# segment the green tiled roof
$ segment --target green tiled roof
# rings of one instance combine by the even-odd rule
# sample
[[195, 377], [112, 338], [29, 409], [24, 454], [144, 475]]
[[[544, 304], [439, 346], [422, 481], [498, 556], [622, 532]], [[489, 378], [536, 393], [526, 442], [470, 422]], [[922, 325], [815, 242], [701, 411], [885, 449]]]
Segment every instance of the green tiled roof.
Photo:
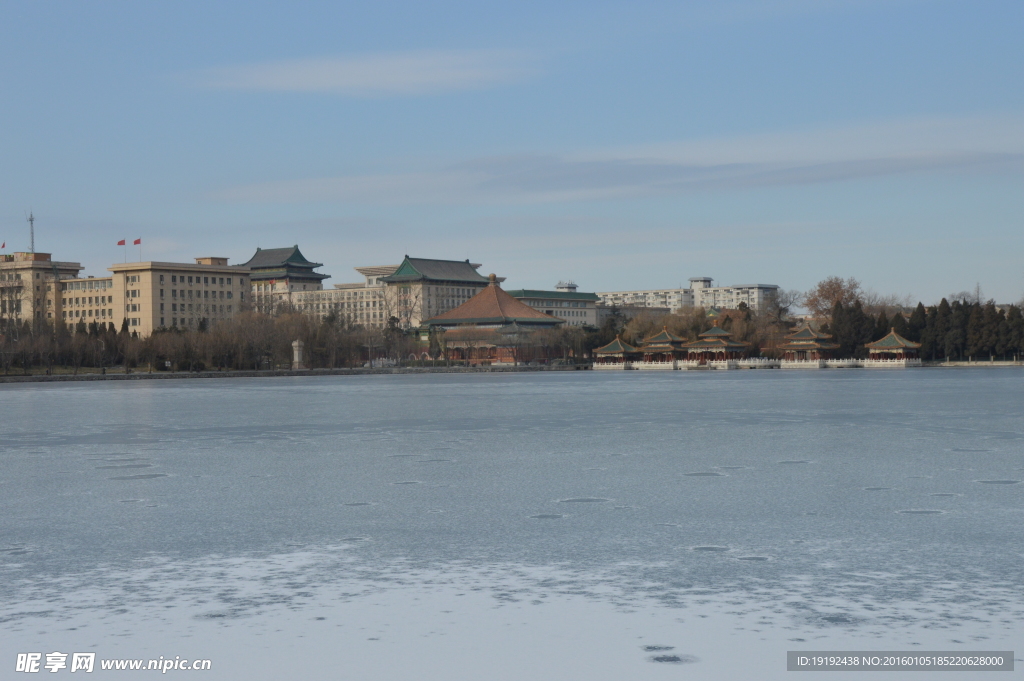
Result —
[[599, 301], [599, 296], [595, 293], [578, 293], [558, 291], [530, 290], [514, 290], [506, 291], [513, 297], [519, 299], [561, 300], [574, 300]]
[[809, 324], [806, 324], [795, 332], [785, 336], [785, 339], [797, 341], [814, 340], [822, 340], [832, 338], [831, 335], [818, 332], [812, 329]]
[[865, 345], [866, 348], [876, 350], [916, 349], [921, 347], [921, 343], [915, 343], [904, 338], [895, 332], [894, 328], [886, 336], [879, 340]]
[[716, 321], [712, 328], [698, 335], [701, 338], [714, 338], [718, 337], [727, 338], [731, 336], [731, 333], [718, 326]]
[[748, 344], [731, 340], [732, 339], [717, 337], [715, 338], [704, 338], [686, 344], [682, 347], [687, 350], [716, 350], [743, 349], [748, 347]]
[[406, 256], [402, 263], [394, 273], [382, 279], [382, 281], [393, 283], [425, 280], [478, 283], [485, 283], [489, 280], [480, 274], [475, 266], [468, 261], [455, 261], [412, 258]]
[[654, 335], [644, 339], [644, 344], [673, 343], [681, 343], [685, 341], [685, 339], [677, 336], [667, 331], [667, 327], [663, 327], [662, 331]]
[[626, 343], [616, 336], [615, 340], [605, 346], [594, 350], [595, 354], [613, 355], [635, 353], [640, 352], [637, 348]]
[[309, 261], [302, 254], [297, 245], [287, 248], [263, 249], [259, 248], [251, 259], [241, 266], [252, 269], [250, 277], [251, 281], [262, 281], [274, 279], [285, 279], [315, 281], [321, 281], [331, 276], [315, 272], [314, 269], [323, 265]]

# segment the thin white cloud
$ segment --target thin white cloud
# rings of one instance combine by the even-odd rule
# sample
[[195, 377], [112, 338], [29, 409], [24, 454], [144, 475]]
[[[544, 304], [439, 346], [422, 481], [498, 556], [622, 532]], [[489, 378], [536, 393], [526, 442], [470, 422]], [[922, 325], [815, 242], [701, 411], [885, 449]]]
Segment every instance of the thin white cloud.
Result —
[[219, 193], [219, 199], [246, 202], [343, 201], [369, 203], [464, 203], [497, 202], [528, 203], [623, 199], [712, 190], [741, 190], [764, 187], [803, 185], [928, 172], [1024, 172], [1024, 119], [1009, 117], [980, 117], [959, 119], [920, 119], [827, 129], [633, 147], [572, 154], [522, 154], [471, 159], [428, 172], [358, 175], [271, 182], [234, 188]]
[[427, 51], [367, 54], [337, 57], [301, 59], [214, 68], [199, 73], [197, 80], [202, 86], [214, 89], [247, 91], [329, 93], [355, 97], [413, 96], [482, 88], [523, 78], [535, 70], [535, 60], [524, 52], [495, 50], [464, 50], [460, 51]]

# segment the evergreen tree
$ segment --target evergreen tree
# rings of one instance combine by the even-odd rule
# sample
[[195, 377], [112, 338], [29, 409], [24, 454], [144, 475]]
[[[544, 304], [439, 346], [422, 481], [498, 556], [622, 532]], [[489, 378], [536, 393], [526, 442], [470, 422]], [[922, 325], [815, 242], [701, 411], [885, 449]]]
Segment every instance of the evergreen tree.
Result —
[[1004, 313], [996, 308], [994, 301], [991, 300], [984, 305], [982, 312], [982, 331], [981, 335], [982, 339], [983, 352], [991, 357], [997, 354], [1001, 354], [998, 349], [1000, 345], [999, 341], [1001, 324], [1005, 320]]
[[970, 357], [978, 357], [987, 354], [986, 350], [984, 322], [984, 316], [982, 308], [978, 305], [970, 305], [970, 312], [968, 316], [966, 335], [966, 354]]
[[919, 302], [911, 316], [907, 326], [905, 337], [914, 342], [921, 342], [923, 332], [927, 326], [928, 314], [923, 304]]
[[890, 329], [889, 320], [886, 315], [884, 309], [878, 313], [879, 315], [875, 323], [871, 341], [878, 340], [882, 338], [889, 333]]
[[948, 325], [944, 340], [944, 350], [946, 356], [957, 360], [962, 360], [966, 357], [967, 341], [967, 334], [970, 312], [970, 303], [966, 304], [959, 300], [955, 300], [950, 307], [950, 313]]
[[890, 322], [891, 327], [896, 333], [905, 338], [907, 338], [908, 330], [908, 323], [902, 312], [897, 312], [892, 318]]
[[1007, 312], [1006, 319], [1008, 330], [1008, 340], [1006, 354], [1008, 356], [1021, 356], [1024, 352], [1024, 315], [1018, 306], [1011, 306]]
[[952, 307], [944, 297], [936, 309], [936, 317], [932, 332], [935, 345], [935, 358], [939, 359], [949, 357], [950, 353], [947, 344], [947, 336], [950, 331], [950, 327], [953, 314]]
[[854, 332], [853, 340], [852, 356], [863, 359], [867, 357], [868, 351], [863, 345], [874, 341], [875, 322], [868, 314], [863, 311], [861, 302], [857, 300], [852, 307], [849, 314], [850, 325]]
[[123, 318], [123, 320], [120, 331], [121, 335], [129, 335], [129, 327], [128, 318]]

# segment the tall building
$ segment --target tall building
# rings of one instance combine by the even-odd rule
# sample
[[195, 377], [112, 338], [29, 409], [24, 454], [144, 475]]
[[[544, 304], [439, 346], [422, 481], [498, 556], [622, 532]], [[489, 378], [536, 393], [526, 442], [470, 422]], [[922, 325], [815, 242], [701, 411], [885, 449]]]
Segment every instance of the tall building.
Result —
[[393, 317], [402, 328], [418, 328], [426, 318], [440, 314], [457, 307], [487, 287], [489, 281], [477, 271], [481, 265], [468, 261], [459, 261], [413, 258], [406, 255], [401, 264], [363, 267], [354, 268], [363, 276], [363, 281], [356, 283], [335, 284], [333, 289], [294, 291], [293, 298], [297, 310], [322, 319], [332, 314], [345, 319], [350, 323], [372, 328], [383, 328]]
[[576, 284], [571, 281], [558, 283], [554, 291], [534, 290], [511, 290], [506, 293], [535, 309], [562, 320], [571, 326], [598, 326], [598, 317], [597, 304], [599, 300], [598, 294], [578, 292]]
[[681, 308], [694, 307], [729, 309], [737, 309], [742, 302], [755, 311], [763, 309], [778, 292], [779, 286], [770, 284], [754, 284], [723, 287], [716, 287], [711, 277], [694, 277], [689, 280], [690, 288], [604, 292], [598, 293], [602, 305], [609, 307], [665, 307], [675, 311]]
[[[458, 261], [412, 258], [407, 255], [393, 274], [380, 278], [385, 286], [385, 303], [392, 315], [396, 317], [403, 328], [419, 327], [423, 320], [437, 316], [457, 307], [487, 288], [489, 281], [476, 270], [482, 265], [472, 263], [468, 260]], [[505, 278], [497, 278], [498, 283]]]
[[[128, 329], [146, 337], [158, 328], [197, 328], [202, 324], [210, 327], [237, 314], [251, 302], [249, 270], [246, 266], [229, 266], [227, 258], [204, 257], [196, 259], [196, 263], [144, 262], [117, 264], [107, 269], [113, 273], [107, 280], [108, 298], [113, 298], [113, 308], [108, 301], [107, 314], [112, 316], [113, 327], [120, 329], [124, 319], [128, 320]], [[81, 284], [102, 286], [99, 279], [66, 281], [61, 285], [69, 301], [67, 307], [69, 323], [78, 323], [78, 312], [95, 315], [95, 309], [85, 302], [89, 296], [75, 296]], [[103, 321], [101, 306], [99, 320], [94, 316], [86, 317], [86, 322]]]
[[323, 289], [323, 280], [331, 277], [314, 271], [317, 267], [322, 267], [322, 263], [315, 263], [307, 260], [296, 245], [286, 248], [263, 249], [259, 248], [249, 261], [241, 265], [251, 271], [250, 279], [254, 306], [261, 311], [272, 314], [283, 308], [293, 308], [298, 302], [298, 294], [308, 291], [318, 291]]
[[83, 267], [77, 262], [53, 261], [49, 253], [27, 252], [0, 255], [0, 319], [19, 322], [61, 319], [63, 310], [58, 282], [78, 276]]
[[363, 282], [335, 284], [334, 288], [315, 291], [306, 291], [295, 293], [297, 311], [322, 319], [332, 315], [350, 324], [371, 328], [383, 328], [388, 324], [388, 318], [384, 295], [386, 286], [380, 280], [398, 269], [399, 265], [389, 265], [354, 268], [365, 277]]

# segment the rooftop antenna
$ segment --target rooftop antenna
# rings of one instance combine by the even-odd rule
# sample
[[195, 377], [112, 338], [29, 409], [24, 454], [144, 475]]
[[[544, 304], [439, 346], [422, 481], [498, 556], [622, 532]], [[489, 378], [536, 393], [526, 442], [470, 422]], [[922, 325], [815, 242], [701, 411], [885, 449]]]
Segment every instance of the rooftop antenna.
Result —
[[30, 226], [30, 252], [34, 254], [34, 216], [30, 208], [30, 213], [27, 219]]

